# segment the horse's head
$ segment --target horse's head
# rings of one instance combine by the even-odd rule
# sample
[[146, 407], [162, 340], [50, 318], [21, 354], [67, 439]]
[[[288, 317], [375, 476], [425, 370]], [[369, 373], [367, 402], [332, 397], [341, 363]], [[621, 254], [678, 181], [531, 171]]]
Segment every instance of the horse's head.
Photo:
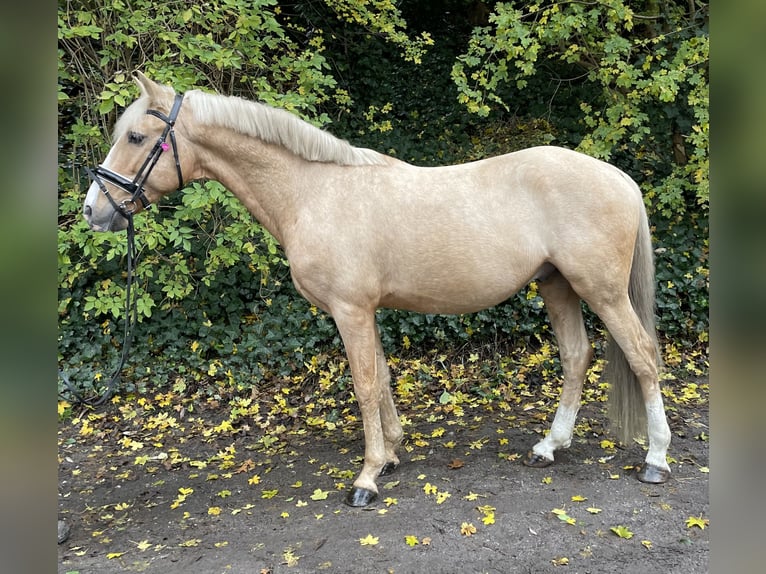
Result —
[[183, 96], [174, 92], [171, 88], [154, 83], [138, 71], [134, 77], [141, 90], [141, 97], [127, 108], [116, 123], [113, 146], [102, 164], [93, 170], [88, 170], [93, 180], [84, 203], [83, 214], [89, 225], [94, 231], [119, 231], [128, 227], [128, 218], [157, 201], [164, 195], [182, 187], [185, 182], [184, 175], [190, 173], [191, 154], [183, 155], [185, 141], [174, 129], [182, 108]]

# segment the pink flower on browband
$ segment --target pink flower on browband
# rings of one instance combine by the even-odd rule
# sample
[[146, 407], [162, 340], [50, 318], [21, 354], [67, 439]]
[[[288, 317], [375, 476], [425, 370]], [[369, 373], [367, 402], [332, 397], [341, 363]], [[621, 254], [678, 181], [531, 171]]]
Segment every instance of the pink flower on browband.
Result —
[[167, 151], [169, 148], [170, 147], [168, 143], [166, 142], [162, 142], [161, 144], [161, 148], [163, 151]]

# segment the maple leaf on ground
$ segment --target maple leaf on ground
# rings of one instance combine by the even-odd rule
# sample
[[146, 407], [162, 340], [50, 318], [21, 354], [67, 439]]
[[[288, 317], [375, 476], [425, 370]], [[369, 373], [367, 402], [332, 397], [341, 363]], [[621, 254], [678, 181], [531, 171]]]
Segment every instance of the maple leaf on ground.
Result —
[[360, 544], [364, 546], [365, 545], [377, 545], [379, 542], [379, 537], [375, 537], [370, 534], [369, 533], [366, 537], [362, 538], [359, 539]]
[[618, 525], [620, 526], [612, 527], [610, 530], [614, 533], [621, 538], [625, 539], [629, 539], [633, 537], [633, 533], [626, 527], [622, 525]]
[[328, 498], [329, 492], [330, 491], [322, 491], [321, 489], [317, 488], [317, 490], [316, 488], [311, 496], [310, 494], [311, 499], [316, 501], [320, 500], [324, 500]]
[[406, 535], [408, 536], [405, 536], [405, 542], [408, 546], [413, 547], [419, 544], [419, 542], [417, 536], [410, 535]]
[[463, 536], [470, 536], [476, 533], [477, 531], [476, 527], [472, 523], [462, 522], [460, 531]]
[[686, 524], [687, 528], [697, 527], [703, 530], [709, 523], [709, 519], [704, 518], [700, 515], [699, 517], [690, 517], [686, 520]]

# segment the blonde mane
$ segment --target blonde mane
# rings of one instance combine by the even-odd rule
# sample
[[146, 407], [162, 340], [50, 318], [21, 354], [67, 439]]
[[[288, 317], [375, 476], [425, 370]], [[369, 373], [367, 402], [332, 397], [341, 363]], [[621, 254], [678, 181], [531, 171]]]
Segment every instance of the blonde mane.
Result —
[[383, 165], [387, 163], [386, 156], [370, 149], [356, 147], [302, 120], [298, 117], [284, 110], [237, 97], [217, 95], [193, 90], [186, 93], [186, 100], [193, 111], [196, 120], [203, 124], [222, 126], [284, 147], [293, 153], [311, 162], [335, 163], [341, 165]]

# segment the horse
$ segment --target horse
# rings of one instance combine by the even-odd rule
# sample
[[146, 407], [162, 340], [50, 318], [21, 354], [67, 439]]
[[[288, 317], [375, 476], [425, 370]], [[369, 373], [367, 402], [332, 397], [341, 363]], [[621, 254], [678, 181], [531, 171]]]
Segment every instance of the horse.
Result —
[[345, 348], [363, 424], [365, 449], [363, 466], [345, 497], [350, 506], [366, 506], [377, 498], [376, 477], [392, 472], [400, 463], [396, 452], [404, 436], [390, 386], [391, 378], [375, 319], [376, 308], [392, 308], [432, 314], [474, 313], [503, 302], [533, 280], [537, 282], [559, 349], [563, 376], [561, 395], [549, 432], [531, 448], [522, 462], [529, 467], [544, 467], [554, 462], [554, 451], [570, 446], [586, 373], [594, 354], [583, 321], [581, 300], [600, 318], [608, 331], [606, 380], [610, 381], [610, 414], [624, 443], [641, 433], [649, 437], [645, 461], [636, 467], [639, 481], [660, 484], [671, 477], [666, 455], [671, 439], [659, 382], [661, 363], [654, 319], [655, 294], [654, 263], [648, 219], [639, 186], [628, 175], [606, 162], [557, 146], [539, 146], [460, 165], [421, 167], [341, 140], [286, 111], [249, 100], [197, 90], [181, 93], [135, 72], [141, 95], [122, 112], [114, 127], [113, 144], [102, 164], [89, 172], [92, 179], [82, 211], [91, 229], [98, 232], [126, 230], [134, 215], [193, 180], [213, 179], [221, 182], [282, 245], [297, 292], [333, 318]]

